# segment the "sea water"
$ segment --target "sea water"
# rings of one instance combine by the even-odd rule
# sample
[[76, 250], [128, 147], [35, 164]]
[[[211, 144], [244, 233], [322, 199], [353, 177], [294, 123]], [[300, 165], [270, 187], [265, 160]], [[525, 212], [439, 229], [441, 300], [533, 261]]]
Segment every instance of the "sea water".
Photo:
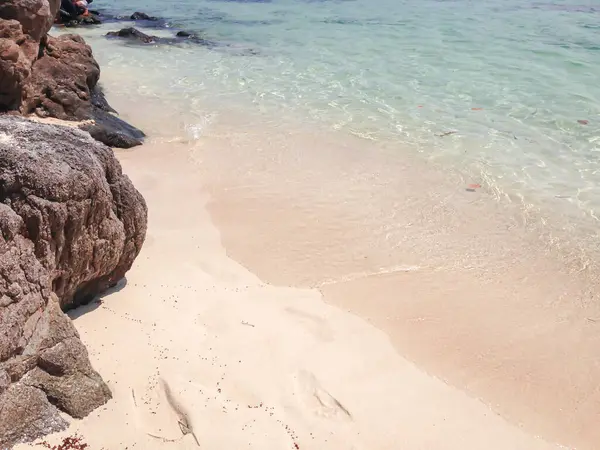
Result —
[[191, 0], [169, 1], [145, 0], [96, 0], [93, 7], [115, 15], [142, 11], [166, 20], [158, 28], [139, 28], [150, 34], [172, 38], [176, 29], [190, 31], [205, 39], [209, 45], [192, 44], [139, 46], [105, 39], [104, 33], [127, 25], [112, 23], [81, 31], [92, 45], [104, 71], [103, 78], [113, 96], [141, 95], [156, 99], [185, 117], [185, 134], [198, 139], [216, 116], [235, 114], [284, 127], [300, 123], [334, 133], [354, 136], [363, 141], [365, 153], [381, 144], [396, 152], [399, 159], [412, 154], [465, 174], [465, 179], [510, 202], [519, 202], [547, 217], [557, 212], [572, 224], [586, 223], [586, 233], [594, 235], [600, 207], [600, 3], [592, 0], [253, 0]]

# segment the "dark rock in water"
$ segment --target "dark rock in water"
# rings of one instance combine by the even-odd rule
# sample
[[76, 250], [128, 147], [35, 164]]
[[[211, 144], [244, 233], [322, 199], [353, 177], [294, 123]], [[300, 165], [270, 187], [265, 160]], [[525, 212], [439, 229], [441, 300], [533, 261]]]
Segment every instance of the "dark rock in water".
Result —
[[140, 130], [136, 128], [107, 111], [99, 108], [94, 108], [92, 112], [92, 118], [95, 123], [81, 125], [79, 128], [89, 133], [95, 139], [111, 147], [124, 148], [129, 148], [143, 144], [145, 134]]
[[189, 32], [185, 31], [181, 31], [177, 32], [176, 36], [179, 37], [189, 38], [190, 37], [195, 36], [195, 35]]
[[100, 85], [96, 85], [91, 91], [91, 101], [92, 105], [101, 110], [118, 114], [118, 112], [110, 106]]
[[62, 311], [88, 301], [119, 281], [131, 266], [143, 244], [147, 221], [146, 203], [124, 174], [112, 151], [79, 130], [33, 122], [21, 118], [0, 115], [0, 289], [0, 448], [10, 448], [18, 442], [34, 440], [46, 434], [66, 428], [67, 424], [60, 411], [77, 418], [83, 417], [112, 398], [109, 389], [89, 362], [88, 355], [71, 321]]
[[73, 19], [63, 22], [64, 26], [69, 28], [78, 27], [84, 25], [99, 25], [103, 23], [101, 19], [97, 15], [91, 14], [87, 16], [81, 16], [75, 19]]
[[148, 35], [132, 27], [127, 28], [114, 32], [109, 32], [105, 35], [108, 37], [113, 37], [124, 38], [141, 42], [146, 44], [153, 43], [157, 42], [158, 38], [157, 37]]
[[150, 16], [142, 12], [135, 12], [130, 16], [130, 20], [137, 21], [141, 20], [148, 21], [159, 21], [160, 19], [156, 17]]

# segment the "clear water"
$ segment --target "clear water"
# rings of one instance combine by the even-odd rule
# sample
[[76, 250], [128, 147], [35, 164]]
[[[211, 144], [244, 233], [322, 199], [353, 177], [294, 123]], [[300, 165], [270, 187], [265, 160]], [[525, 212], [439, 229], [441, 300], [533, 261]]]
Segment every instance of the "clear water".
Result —
[[[533, 1], [529, 0], [253, 0], [190, 0], [168, 1], [146, 0], [96, 0], [95, 7], [116, 13], [129, 13], [139, 10], [165, 18], [172, 28], [191, 30], [223, 46], [135, 47], [105, 40], [101, 34], [120, 25], [112, 24], [85, 32], [109, 78], [136, 79], [134, 86], [141, 94], [180, 101], [187, 113], [201, 122], [215, 108], [235, 108], [248, 114], [320, 125], [329, 129], [398, 147], [398, 152], [411, 151], [463, 171], [503, 196], [595, 223], [600, 206], [600, 0]], [[165, 36], [173, 34], [169, 28], [146, 31]]]

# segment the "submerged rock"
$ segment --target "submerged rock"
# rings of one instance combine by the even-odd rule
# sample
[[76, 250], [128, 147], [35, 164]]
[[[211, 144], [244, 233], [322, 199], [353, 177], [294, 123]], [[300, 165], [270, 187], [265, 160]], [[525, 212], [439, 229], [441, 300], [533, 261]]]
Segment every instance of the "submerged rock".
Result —
[[108, 37], [115, 37], [128, 39], [134, 41], [138, 41], [147, 44], [153, 43], [157, 42], [159, 38], [152, 36], [146, 34], [132, 27], [128, 27], [114, 32], [109, 32], [105, 35]]
[[0, 448], [6, 448], [22, 441], [29, 441], [66, 427], [68, 423], [60, 416], [60, 410], [79, 419], [112, 398], [109, 389], [90, 365], [87, 352], [70, 320], [62, 311], [88, 301], [121, 279], [141, 249], [146, 230], [147, 212], [144, 200], [121, 170], [120, 166], [111, 150], [79, 130], [32, 122], [13, 116], [0, 116], [0, 260]]
[[159, 21], [160, 19], [156, 17], [150, 16], [145, 13], [141, 12], [134, 12], [130, 17], [131, 20], [136, 21], [141, 21], [139, 20], [148, 21]]
[[103, 23], [101, 19], [95, 14], [90, 14], [86, 16], [81, 16], [77, 18], [69, 20], [62, 22], [65, 27], [72, 28], [84, 25], [99, 25]]
[[224, 47], [225, 45], [199, 37], [196, 35], [189, 32], [183, 31], [178, 32], [174, 37], [159, 37], [146, 34], [132, 27], [128, 27], [117, 31], [107, 33], [106, 36], [112, 38], [120, 38], [127, 39], [131, 41], [137, 41], [144, 44], [165, 44], [170, 45], [175, 44], [179, 44], [183, 42], [188, 42], [212, 48], [217, 47]]

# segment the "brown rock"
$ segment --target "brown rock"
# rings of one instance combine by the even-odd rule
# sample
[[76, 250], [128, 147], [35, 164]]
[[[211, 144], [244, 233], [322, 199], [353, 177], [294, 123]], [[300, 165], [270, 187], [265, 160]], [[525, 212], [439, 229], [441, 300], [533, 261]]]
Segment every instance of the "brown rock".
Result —
[[72, 323], [61, 310], [88, 300], [122, 278], [141, 248], [145, 236], [147, 212], [144, 200], [121, 170], [112, 150], [98, 143], [82, 131], [32, 122], [13, 116], [0, 116], [0, 448], [7, 448], [18, 442], [37, 438], [67, 426], [57, 411], [61, 410], [79, 419], [111, 398], [110, 391], [90, 364], [87, 353]]
[[31, 68], [34, 61], [37, 56], [39, 44], [29, 36], [23, 33], [22, 28], [18, 21], [10, 20], [0, 20], [0, 109], [5, 110], [13, 110], [18, 109], [21, 103], [23, 94], [24, 86], [31, 72]]
[[99, 293], [116, 284], [130, 268], [144, 241], [147, 221], [146, 203], [123, 172], [111, 149], [94, 141], [90, 136], [79, 130], [34, 123], [11, 117], [0, 117], [0, 128], [9, 133], [14, 142], [4, 143], [0, 140], [0, 200], [11, 207], [24, 221], [26, 228], [25, 234], [35, 245], [35, 254], [51, 276], [52, 289], [59, 297], [63, 310], [88, 301]]
[[22, 113], [27, 114], [35, 112], [42, 117], [53, 117], [66, 120], [84, 120], [91, 117], [91, 96], [90, 92], [97, 84], [100, 74], [99, 66], [93, 57], [91, 49], [79, 35], [64, 35], [58, 38], [48, 37], [42, 56], [33, 64], [31, 77], [27, 81], [21, 108]]
[[[25, 229], [22, 219], [5, 204], [0, 203], [0, 294], [7, 297], [13, 296], [11, 302], [0, 308], [0, 448], [7, 448], [20, 441], [31, 440], [64, 428], [68, 424], [60, 416], [58, 410], [49, 401], [46, 392], [37, 386], [28, 386], [23, 382], [31, 370], [35, 370], [41, 354], [46, 354], [63, 342], [78, 341], [77, 332], [59, 308], [57, 297], [50, 291], [48, 274], [35, 256], [33, 243], [21, 235]], [[99, 379], [91, 367], [85, 353], [77, 361], [67, 360], [63, 370], [72, 373], [82, 370], [84, 374], [93, 374]], [[100, 380], [100, 385], [93, 387], [93, 395], [87, 395], [86, 400], [94, 396], [88, 407], [102, 405], [111, 395]], [[19, 292], [9, 289], [15, 282], [21, 287]], [[59, 393], [59, 398], [70, 398], [68, 391]], [[39, 383], [43, 388], [47, 384]]]
[[0, 3], [0, 18], [8, 20], [16, 20], [20, 22], [24, 31], [34, 39], [38, 41], [45, 36], [52, 26], [60, 5], [60, 0], [2, 0]]

